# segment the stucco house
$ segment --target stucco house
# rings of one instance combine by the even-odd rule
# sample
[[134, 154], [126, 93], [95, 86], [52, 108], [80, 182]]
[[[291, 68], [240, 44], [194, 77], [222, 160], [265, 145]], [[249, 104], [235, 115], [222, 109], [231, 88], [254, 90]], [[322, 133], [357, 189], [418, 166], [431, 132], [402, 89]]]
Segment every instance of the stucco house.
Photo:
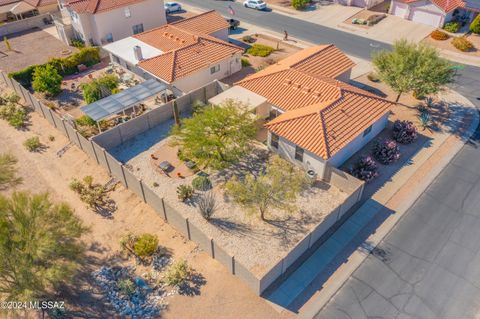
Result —
[[76, 39], [80, 39], [88, 45], [100, 45], [113, 42], [166, 24], [166, 17], [163, 0], [59, 0], [60, 6], [63, 14], [70, 18], [64, 20], [63, 31], [61, 25], [57, 22], [57, 28], [61, 38], [67, 38], [71, 36]]
[[25, 0], [21, 1], [17, 0], [0, 0], [0, 21], [6, 21], [19, 20], [27, 18], [33, 16], [46, 13], [52, 13], [58, 11], [58, 7], [57, 0]]
[[343, 5], [350, 6], [354, 6], [368, 9], [384, 1], [385, 0], [335, 0], [336, 3]]
[[463, 21], [468, 25], [480, 11], [480, 0], [396, 0], [392, 0], [390, 8], [390, 14], [401, 17], [405, 19], [439, 28], [443, 27], [444, 24], [456, 18]]
[[[337, 48], [333, 45], [319, 45], [301, 51], [238, 82], [231, 90], [239, 90], [238, 100], [247, 100], [257, 103], [257, 116], [266, 117], [265, 127], [268, 131], [267, 143], [270, 149], [307, 170], [313, 170], [319, 178], [324, 178], [326, 164], [338, 167], [382, 131], [388, 123], [389, 110], [395, 104], [371, 93], [346, 83], [349, 79], [353, 62]], [[228, 97], [230, 89], [220, 94]]]
[[214, 11], [210, 11], [205, 13], [129, 37], [104, 46], [103, 49], [109, 53], [112, 62], [129, 70], [146, 79], [154, 78], [169, 85], [172, 91], [188, 92], [213, 81], [222, 79], [241, 70], [241, 57], [243, 49], [227, 42], [229, 25], [221, 15]]

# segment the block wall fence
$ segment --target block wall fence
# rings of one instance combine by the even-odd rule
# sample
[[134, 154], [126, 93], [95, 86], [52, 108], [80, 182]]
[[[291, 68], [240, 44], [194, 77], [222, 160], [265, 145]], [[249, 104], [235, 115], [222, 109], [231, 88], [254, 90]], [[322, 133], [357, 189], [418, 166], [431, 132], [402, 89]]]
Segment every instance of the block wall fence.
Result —
[[[222, 263], [230, 273], [237, 276], [257, 294], [261, 295], [273, 282], [286, 273], [295, 261], [318, 241], [355, 203], [359, 201], [362, 195], [364, 183], [343, 172], [333, 168], [329, 168], [328, 180], [331, 184], [348, 193], [348, 198], [335, 209], [274, 266], [266, 273], [260, 277], [254, 274], [223, 249], [214, 239], [209, 237], [191, 223], [154, 192], [151, 188], [133, 174], [121, 163], [106, 151], [151, 128], [173, 118], [172, 101], [117, 126], [90, 139], [83, 137], [70, 122], [66, 120], [38, 100], [25, 88], [1, 71], [0, 78], [5, 84], [16, 92], [25, 102], [25, 106], [31, 107], [57, 129], [127, 188], [132, 191], [155, 210], [164, 220], [172, 225], [187, 238], [195, 243], [212, 257]], [[191, 112], [192, 101], [199, 100], [207, 104], [208, 99], [224, 91], [228, 87], [221, 83], [214, 81], [175, 100], [180, 113]]]

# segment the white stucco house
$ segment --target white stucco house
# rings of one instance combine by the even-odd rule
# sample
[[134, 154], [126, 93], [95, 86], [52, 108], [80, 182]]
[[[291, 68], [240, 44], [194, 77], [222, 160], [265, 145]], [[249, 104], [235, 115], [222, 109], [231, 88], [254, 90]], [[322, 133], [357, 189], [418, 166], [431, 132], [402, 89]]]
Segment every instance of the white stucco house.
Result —
[[265, 126], [268, 131], [267, 143], [270, 149], [295, 164], [301, 166], [306, 170], [313, 170], [320, 179], [325, 177], [327, 164], [338, 167], [382, 131], [388, 123], [389, 112], [394, 103], [381, 98], [374, 94], [347, 84], [354, 63], [334, 45], [320, 45], [303, 50], [240, 81], [232, 88], [214, 98], [219, 105], [223, 98], [235, 99], [252, 104], [256, 109], [257, 116], [266, 118]]
[[15, 20], [19, 20], [23, 19], [37, 15], [48, 13], [53, 13], [59, 11], [57, 0], [0, 0], [0, 21], [5, 22]]
[[[97, 46], [119, 40], [166, 24], [167, 23], [163, 0], [124, 0], [120, 1], [112, 0], [59, 0], [59, 4], [62, 10], [63, 15], [69, 18], [63, 31], [59, 30], [60, 38], [68, 38], [68, 33], [74, 38], [84, 41], [88, 45], [93, 45]], [[57, 24], [57, 30], [63, 27]]]
[[215, 80], [219, 80], [229, 76], [241, 69], [241, 57], [243, 49], [228, 42], [228, 24], [222, 16], [215, 11], [210, 11], [205, 13], [129, 37], [104, 46], [103, 49], [109, 53], [112, 62], [129, 70], [146, 79], [154, 78], [169, 85], [172, 90], [176, 92], [180, 91], [186, 93], [191, 91]]
[[430, 25], [439, 28], [443, 27], [444, 24], [455, 19], [464, 21], [468, 25], [480, 11], [480, 0], [396, 0], [392, 0], [390, 8], [390, 14], [401, 17], [405, 19], [424, 24]]
[[336, 3], [343, 5], [350, 6], [354, 6], [368, 9], [384, 1], [385, 0], [335, 0]]

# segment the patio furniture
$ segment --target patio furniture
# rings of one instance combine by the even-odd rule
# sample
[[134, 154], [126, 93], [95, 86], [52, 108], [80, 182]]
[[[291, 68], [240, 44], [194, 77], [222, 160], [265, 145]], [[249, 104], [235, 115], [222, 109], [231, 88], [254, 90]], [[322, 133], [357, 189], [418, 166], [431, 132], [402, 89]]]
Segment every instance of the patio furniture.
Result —
[[166, 172], [173, 167], [172, 166], [170, 163], [171, 162], [166, 161], [162, 161], [159, 165], [159, 167], [162, 171]]
[[186, 167], [190, 169], [193, 169], [196, 165], [197, 164], [193, 161], [186, 161], [185, 164]]

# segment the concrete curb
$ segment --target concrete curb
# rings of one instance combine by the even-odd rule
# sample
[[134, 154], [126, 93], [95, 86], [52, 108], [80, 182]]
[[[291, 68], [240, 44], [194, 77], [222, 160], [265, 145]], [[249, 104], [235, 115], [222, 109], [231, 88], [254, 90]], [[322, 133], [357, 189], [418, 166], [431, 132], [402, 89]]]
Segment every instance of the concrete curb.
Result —
[[[407, 211], [417, 200], [424, 191], [434, 180], [438, 175], [450, 162], [461, 149], [465, 143], [474, 133], [480, 122], [479, 111], [471, 105], [468, 108], [473, 117], [469, 126], [460, 137], [451, 135], [442, 142], [438, 149], [420, 163], [418, 163], [419, 168], [436, 155], [441, 154], [445, 147], [449, 147], [450, 151], [446, 154], [442, 154], [437, 163], [416, 187], [409, 187], [408, 195], [395, 209], [396, 213], [392, 215], [371, 235], [364, 241], [368, 243], [368, 247], [361, 246], [348, 258], [348, 262], [342, 265], [328, 280], [324, 285], [322, 290], [316, 294], [299, 314], [299, 318], [312, 318], [325, 307], [325, 306], [343, 286], [354, 272], [364, 261], [368, 257], [370, 253], [390, 232]], [[383, 206], [387, 206], [390, 201], [403, 189], [406, 184], [413, 176], [411, 176], [402, 183], [391, 197], [382, 201]], [[371, 199], [365, 202], [362, 206], [371, 205]]]

